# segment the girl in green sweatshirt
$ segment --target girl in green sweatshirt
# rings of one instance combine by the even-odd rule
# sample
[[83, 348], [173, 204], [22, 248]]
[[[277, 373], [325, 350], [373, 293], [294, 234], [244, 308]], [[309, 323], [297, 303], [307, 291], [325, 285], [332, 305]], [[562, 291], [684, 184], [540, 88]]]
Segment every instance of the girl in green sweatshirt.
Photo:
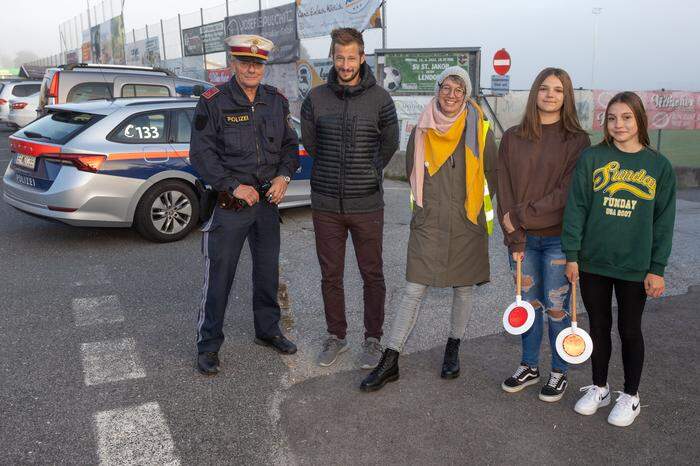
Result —
[[647, 118], [641, 98], [631, 92], [622, 92], [612, 98], [606, 109], [603, 142], [584, 151], [576, 167], [565, 211], [561, 241], [567, 259], [566, 274], [571, 283], [580, 277], [582, 299], [588, 312], [593, 343], [592, 363], [593, 385], [581, 388], [587, 393], [576, 403], [575, 412], [590, 416], [600, 407], [610, 404], [610, 392], [607, 383], [608, 365], [611, 353], [612, 293], [614, 288], [618, 306], [618, 328], [621, 340], [625, 382], [624, 388], [608, 418], [609, 423], [619, 426], [629, 426], [641, 411], [638, 390], [644, 359], [644, 343], [641, 328], [641, 318], [647, 296], [658, 297], [664, 292], [664, 269], [670, 254], [675, 216], [676, 183], [673, 168], [664, 156], [650, 148], [647, 130]]

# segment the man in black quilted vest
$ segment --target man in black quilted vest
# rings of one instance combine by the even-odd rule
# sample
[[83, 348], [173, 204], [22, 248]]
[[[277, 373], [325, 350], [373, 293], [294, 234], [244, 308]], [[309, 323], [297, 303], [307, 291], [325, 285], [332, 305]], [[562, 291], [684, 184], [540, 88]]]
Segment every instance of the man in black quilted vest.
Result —
[[349, 27], [332, 31], [331, 53], [334, 65], [329, 74], [327, 84], [311, 89], [301, 108], [302, 142], [313, 159], [311, 182], [311, 198], [317, 253], [322, 275], [322, 290], [328, 334], [317, 362], [322, 366], [330, 366], [348, 347], [345, 337], [347, 329], [343, 281], [347, 237], [350, 232], [364, 286], [364, 341], [359, 363], [362, 368], [370, 369], [376, 366], [381, 356], [380, 342], [384, 318], [385, 292], [382, 255], [383, 233], [383, 171], [398, 147], [399, 129], [394, 103], [388, 93], [377, 84], [370, 68], [365, 61], [363, 37], [360, 32]]

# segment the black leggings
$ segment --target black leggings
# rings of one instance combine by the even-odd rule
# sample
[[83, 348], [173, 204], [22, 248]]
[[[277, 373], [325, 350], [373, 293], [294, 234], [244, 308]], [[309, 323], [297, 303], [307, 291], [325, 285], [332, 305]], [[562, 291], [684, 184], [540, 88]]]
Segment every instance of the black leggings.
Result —
[[611, 354], [612, 304], [612, 293], [614, 288], [618, 306], [618, 331], [620, 336], [624, 371], [624, 392], [631, 395], [637, 395], [644, 361], [644, 342], [641, 327], [642, 315], [646, 300], [646, 294], [643, 282], [632, 282], [589, 273], [580, 272], [581, 295], [589, 317], [591, 337], [593, 341], [592, 363], [593, 383], [598, 386], [605, 386], [607, 382], [608, 367]]

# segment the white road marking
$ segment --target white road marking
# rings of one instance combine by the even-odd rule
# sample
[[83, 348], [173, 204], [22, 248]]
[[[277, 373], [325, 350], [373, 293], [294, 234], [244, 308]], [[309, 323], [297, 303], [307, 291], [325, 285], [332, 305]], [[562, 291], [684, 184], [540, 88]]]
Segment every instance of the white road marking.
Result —
[[143, 405], [100, 412], [95, 415], [95, 419], [98, 441], [98, 452], [101, 465], [131, 464], [148, 465], [152, 464], [165, 465], [179, 465], [180, 461], [175, 452], [174, 444], [164, 416], [157, 402], [150, 402]]
[[87, 343], [81, 344], [81, 350], [85, 385], [89, 386], [125, 380], [142, 378], [146, 376], [145, 370], [137, 353], [135, 340], [131, 338]]
[[120, 308], [119, 297], [113, 296], [106, 296], [82, 298], [73, 299], [72, 306], [76, 326], [88, 326], [98, 324], [112, 323], [124, 321], [124, 316]]

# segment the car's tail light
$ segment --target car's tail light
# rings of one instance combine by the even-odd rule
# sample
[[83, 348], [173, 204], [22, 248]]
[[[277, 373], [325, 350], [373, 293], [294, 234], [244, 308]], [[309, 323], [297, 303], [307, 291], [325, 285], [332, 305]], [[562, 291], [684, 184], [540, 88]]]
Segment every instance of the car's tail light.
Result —
[[52, 77], [47, 96], [49, 100], [48, 104], [58, 104], [59, 80], [60, 71], [56, 71]]
[[79, 154], [60, 153], [56, 154], [52, 154], [46, 158], [67, 162], [73, 164], [78, 170], [82, 171], [95, 173], [99, 171], [100, 168], [106, 159], [106, 155], [88, 154]]
[[16, 102], [11, 104], [11, 108], [14, 110], [20, 110], [25, 108], [28, 104], [27, 102]]
[[1, 99], [0, 97], [0, 105], [4, 105], [8, 103], [9, 102], [5, 99]]

